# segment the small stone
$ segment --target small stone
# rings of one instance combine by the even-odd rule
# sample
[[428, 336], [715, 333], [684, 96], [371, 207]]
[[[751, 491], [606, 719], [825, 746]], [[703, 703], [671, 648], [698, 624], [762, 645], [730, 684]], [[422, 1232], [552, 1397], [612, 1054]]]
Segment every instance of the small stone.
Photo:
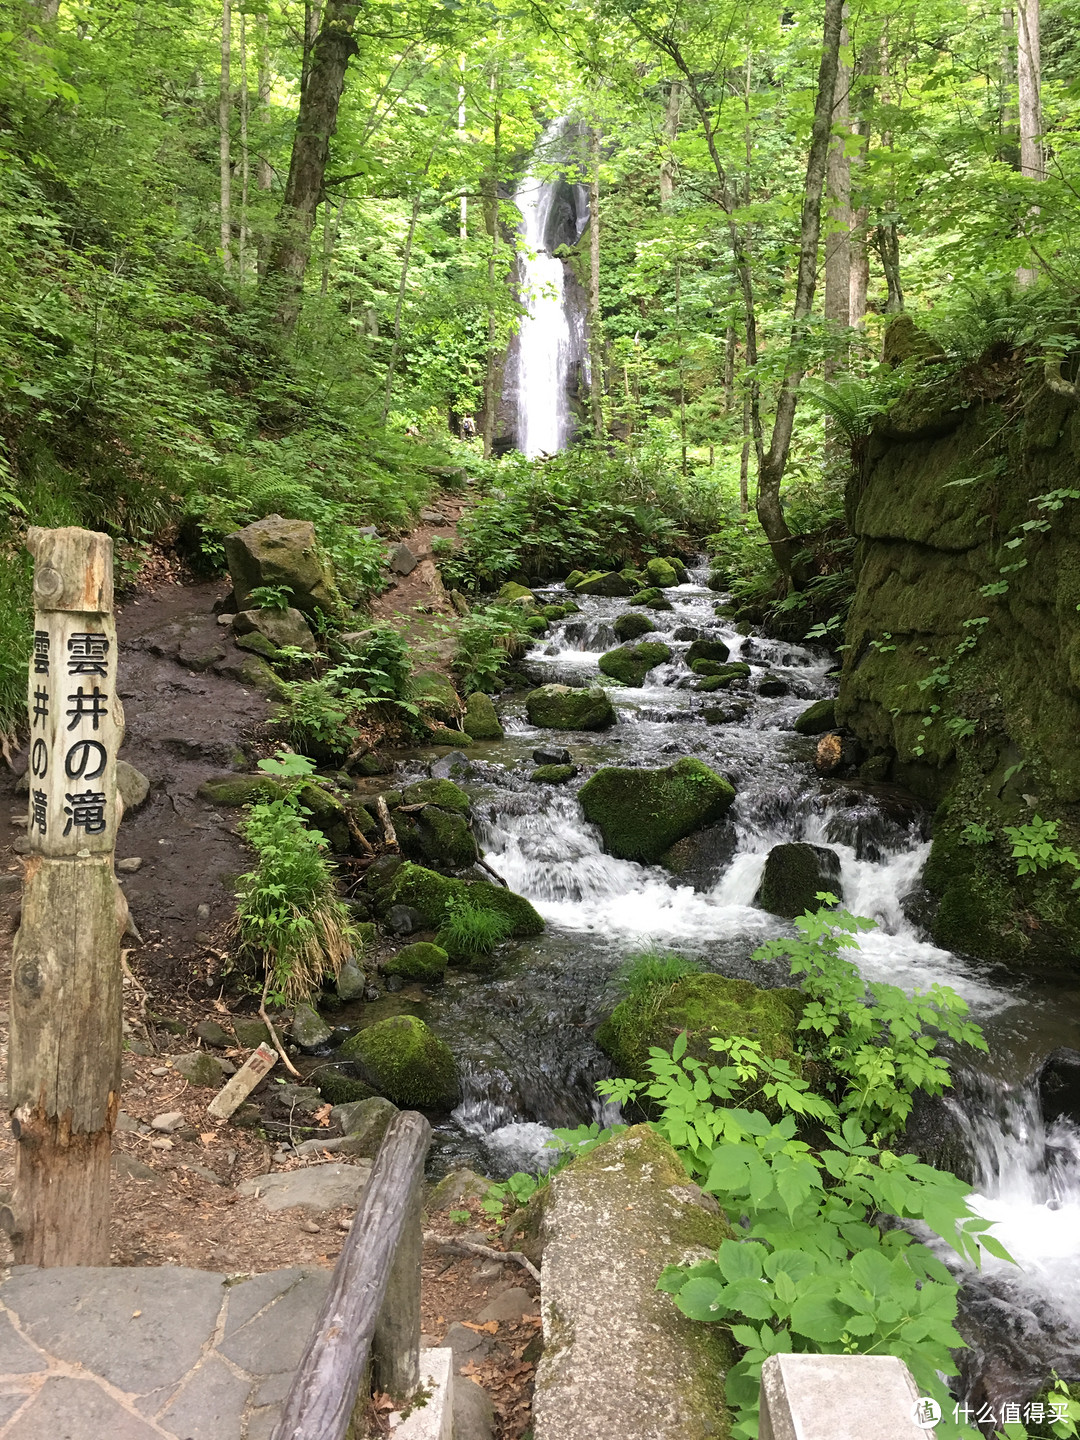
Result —
[[391, 549], [387, 560], [388, 566], [394, 573], [403, 576], [409, 575], [416, 567], [418, 559], [403, 541]]
[[424, 928], [424, 919], [420, 912], [413, 907], [405, 905], [394, 905], [388, 910], [385, 921], [386, 927], [393, 935], [407, 935]]
[[233, 1039], [220, 1023], [213, 1019], [206, 1019], [195, 1026], [194, 1034], [206, 1044], [215, 1048], [224, 1049], [232, 1045]]
[[135, 873], [141, 868], [143, 861], [141, 857], [128, 857], [117, 862], [116, 869], [118, 872], [128, 874]]
[[170, 1139], [166, 1137], [157, 1137], [150, 1140], [150, 1147], [159, 1150], [171, 1150], [174, 1146], [174, 1142]]
[[28, 837], [18, 837], [13, 842], [11, 847], [16, 854], [24, 855], [30, 853], [30, 842]]
[[233, 615], [222, 614], [217, 617], [217, 623], [219, 626], [226, 627], [232, 624], [234, 619]]
[[116, 785], [125, 812], [133, 811], [144, 803], [149, 793], [150, 783], [148, 778], [124, 760], [117, 760], [116, 765]]
[[352, 1222], [348, 1220], [338, 1220], [336, 1228], [341, 1232], [346, 1233], [352, 1229]]
[[169, 1073], [169, 1068], [166, 1066], [156, 1066], [151, 1068], [151, 1074], [158, 1077], [164, 1076]]
[[150, 1123], [152, 1130], [167, 1133], [173, 1132], [181, 1128], [185, 1124], [182, 1112], [176, 1111], [161, 1113], [152, 1119]]
[[262, 1020], [251, 1018], [233, 1018], [233, 1027], [237, 1043], [243, 1049], [256, 1049], [260, 1043], [269, 1041], [270, 1037], [268, 1028]]
[[28, 824], [28, 817], [25, 815], [19, 815], [10, 817], [10, 824], [16, 828], [25, 828]]
[[210, 906], [205, 903], [201, 903], [197, 908], [197, 919], [204, 922], [209, 920], [211, 913]]
[[537, 766], [565, 766], [571, 763], [571, 753], [566, 747], [538, 747], [532, 751], [532, 758]]
[[206, 1051], [197, 1050], [174, 1057], [173, 1066], [192, 1086], [208, 1088], [217, 1088], [221, 1083], [224, 1073], [220, 1062]]
[[312, 1220], [305, 1219], [300, 1222], [299, 1228], [304, 1232], [308, 1234], [316, 1234], [320, 1233], [321, 1227]]
[[332, 1037], [333, 1032], [311, 1004], [302, 1003], [295, 1006], [291, 1028], [291, 1036], [295, 1044], [305, 1051], [314, 1051], [325, 1047]]
[[494, 1320], [503, 1323], [516, 1323], [525, 1315], [539, 1313], [539, 1303], [523, 1288], [512, 1288], [497, 1296], [477, 1317], [479, 1323], [487, 1323]]
[[366, 983], [366, 975], [362, 968], [353, 960], [349, 960], [343, 963], [337, 977], [336, 984], [337, 995], [341, 1001], [346, 1003], [362, 997]]
[[138, 1133], [140, 1129], [140, 1123], [137, 1119], [120, 1110], [117, 1114], [114, 1127], [117, 1132]]

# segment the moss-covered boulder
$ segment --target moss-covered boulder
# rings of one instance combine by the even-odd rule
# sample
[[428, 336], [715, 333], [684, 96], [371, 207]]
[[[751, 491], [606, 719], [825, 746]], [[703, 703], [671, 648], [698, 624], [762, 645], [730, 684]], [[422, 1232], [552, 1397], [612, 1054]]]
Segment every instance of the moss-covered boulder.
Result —
[[261, 657], [272, 664], [281, 658], [279, 648], [258, 631], [235, 636], [235, 644], [240, 649]]
[[835, 706], [835, 698], [827, 698], [815, 702], [799, 714], [794, 723], [795, 732], [805, 735], [819, 735], [834, 729], [836, 725]]
[[675, 587], [679, 583], [675, 570], [665, 559], [651, 559], [645, 567], [646, 582], [648, 586], [662, 589]]
[[544, 920], [526, 899], [503, 887], [482, 881], [468, 882], [438, 874], [415, 863], [407, 862], [391, 870], [389, 874], [369, 875], [367, 883], [376, 914], [384, 915], [395, 906], [407, 906], [416, 910], [429, 928], [438, 929], [445, 916], [447, 901], [459, 896], [466, 897], [471, 905], [494, 910], [506, 916], [512, 924], [511, 935], [516, 938], [540, 934], [544, 928]]
[[426, 983], [436, 983], [444, 978], [448, 963], [448, 953], [438, 945], [428, 942], [418, 942], [404, 947], [381, 967], [385, 974], [401, 976], [405, 980]]
[[467, 816], [471, 809], [471, 802], [467, 792], [449, 779], [432, 778], [415, 782], [406, 787], [402, 794], [400, 803], [409, 806], [424, 804], [436, 805], [444, 810], [454, 811]]
[[415, 673], [412, 679], [414, 700], [424, 714], [445, 724], [456, 724], [464, 709], [463, 703], [448, 678], [439, 671], [428, 670]]
[[743, 662], [732, 662], [725, 665], [713, 661], [699, 660], [694, 662], [693, 672], [702, 678], [695, 689], [706, 693], [729, 688], [734, 682], [748, 678], [750, 673], [750, 667]]
[[596, 1033], [597, 1043], [611, 1058], [618, 1074], [641, 1081], [650, 1078], [646, 1065], [651, 1047], [669, 1050], [682, 1032], [688, 1033], [687, 1054], [714, 1064], [716, 1056], [709, 1043], [712, 1039], [743, 1036], [760, 1042], [766, 1055], [787, 1060], [801, 1073], [800, 1061], [795, 1052], [795, 1033], [804, 998], [794, 989], [761, 989], [745, 980], [695, 972], [671, 984], [644, 985], [621, 1001]]
[[473, 740], [497, 740], [503, 738], [504, 732], [493, 703], [488, 695], [479, 692], [475, 692], [467, 698], [465, 714], [462, 721], [462, 728]]
[[476, 862], [477, 854], [476, 842], [466, 817], [458, 812], [428, 804], [419, 813], [411, 814], [397, 811], [392, 819], [403, 853], [410, 859], [444, 870], [453, 871], [466, 869]]
[[239, 610], [247, 609], [251, 591], [260, 587], [281, 587], [290, 589], [292, 605], [306, 615], [334, 611], [337, 599], [332, 572], [318, 547], [313, 522], [270, 515], [226, 537], [224, 547]]
[[730, 651], [726, 643], [718, 639], [699, 639], [694, 640], [689, 647], [685, 656], [686, 663], [692, 667], [696, 661], [710, 661], [724, 663], [728, 661], [730, 656]]
[[334, 1106], [351, 1104], [365, 1101], [375, 1096], [375, 1090], [365, 1082], [345, 1073], [342, 1069], [335, 1065], [328, 1065], [313, 1072], [310, 1077], [317, 1086], [320, 1096]]
[[724, 1440], [731, 1428], [724, 1397], [724, 1379], [736, 1356], [723, 1326], [690, 1322], [656, 1285], [663, 1268], [713, 1254], [732, 1233], [724, 1214], [689, 1179], [674, 1149], [649, 1126], [632, 1127], [556, 1173], [551, 1182], [540, 1221], [543, 1251], [546, 1346], [537, 1370], [533, 1410], [536, 1437], [547, 1440]]
[[563, 784], [574, 778], [578, 772], [578, 767], [573, 764], [554, 764], [536, 767], [529, 776], [530, 781], [538, 783]]
[[618, 617], [615, 621], [613, 627], [616, 636], [620, 642], [632, 641], [656, 628], [654, 622], [645, 615], [635, 612], [629, 612]]
[[586, 819], [599, 827], [608, 852], [621, 858], [653, 863], [678, 840], [722, 818], [736, 796], [730, 783], [696, 758], [684, 757], [668, 768], [642, 769], [606, 767], [597, 771], [578, 793]]
[[631, 687], [640, 687], [647, 673], [658, 665], [670, 660], [673, 652], [669, 646], [661, 642], [652, 641], [610, 651], [601, 656], [599, 667], [603, 673]]
[[824, 891], [840, 896], [840, 862], [836, 852], [828, 848], [801, 842], [775, 845], [768, 855], [755, 901], [762, 908], [773, 914], [789, 919], [820, 908], [816, 893]]
[[707, 827], [679, 840], [659, 857], [659, 863], [683, 884], [691, 886], [699, 892], [708, 893], [714, 888], [734, 857], [737, 846], [737, 834], [734, 824], [728, 819], [719, 824]]
[[[269, 775], [227, 775], [208, 779], [197, 788], [199, 796], [215, 805], [231, 807], [279, 799], [289, 792], [290, 787]], [[349, 851], [351, 840], [345, 804], [321, 785], [306, 781], [299, 789], [299, 799], [309, 814], [309, 824], [323, 832], [330, 846], [337, 853]]]
[[572, 587], [575, 594], [608, 597], [627, 597], [633, 592], [634, 584], [618, 572], [610, 571], [608, 572], [590, 572]]
[[678, 584], [684, 584], [688, 582], [690, 578], [689, 572], [682, 560], [675, 556], [670, 555], [663, 558], [675, 573]]
[[526, 712], [530, 723], [537, 727], [563, 730], [594, 731], [608, 728], [615, 723], [616, 714], [609, 696], [601, 689], [581, 690], [558, 684], [549, 684], [530, 692], [526, 699]]
[[665, 596], [662, 590], [657, 587], [647, 587], [629, 596], [628, 603], [633, 606], [642, 606], [656, 610], [673, 610], [673, 605]]
[[567, 590], [571, 590], [579, 583], [586, 578], [586, 572], [579, 569], [574, 569], [566, 577], [564, 583]]
[[232, 632], [238, 644], [240, 637], [259, 634], [276, 650], [287, 647], [300, 649], [306, 652], [315, 652], [318, 647], [310, 628], [300, 610], [291, 607], [283, 611], [278, 610], [260, 609], [240, 611], [233, 617]]
[[533, 591], [527, 587], [509, 580], [501, 586], [496, 597], [497, 602], [504, 605], [522, 601], [535, 603], [536, 597]]
[[379, 1093], [400, 1107], [443, 1110], [451, 1109], [461, 1096], [456, 1063], [448, 1047], [415, 1015], [399, 1015], [375, 1023], [347, 1039], [338, 1053], [357, 1066], [365, 1079]]

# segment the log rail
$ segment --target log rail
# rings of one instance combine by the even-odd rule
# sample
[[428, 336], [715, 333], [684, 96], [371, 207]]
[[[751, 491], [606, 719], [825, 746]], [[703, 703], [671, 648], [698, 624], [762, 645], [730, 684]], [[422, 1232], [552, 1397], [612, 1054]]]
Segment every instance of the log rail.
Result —
[[381, 1144], [373, 1170], [337, 1264], [328, 1293], [271, 1440], [347, 1440], [351, 1433], [361, 1385], [370, 1355], [375, 1386], [401, 1401], [415, 1392], [419, 1382], [421, 1230], [421, 1194], [425, 1159], [431, 1136], [431, 1125], [417, 1112], [403, 1112], [394, 1117]]

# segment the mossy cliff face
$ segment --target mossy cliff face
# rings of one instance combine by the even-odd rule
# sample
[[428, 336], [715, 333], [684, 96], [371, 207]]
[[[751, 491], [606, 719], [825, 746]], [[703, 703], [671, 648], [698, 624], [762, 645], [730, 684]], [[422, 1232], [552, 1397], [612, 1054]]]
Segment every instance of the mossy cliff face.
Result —
[[[1029, 823], [1035, 815], [1059, 821], [1058, 843], [1080, 848], [1080, 588], [1080, 500], [1061, 498], [1056, 509], [1039, 502], [1054, 491], [1079, 490], [1080, 407], [1044, 388], [1041, 371], [1018, 360], [990, 370], [926, 382], [900, 399], [874, 430], [861, 474], [849, 489], [847, 512], [857, 538], [856, 583], [835, 720], [856, 732], [875, 762], [937, 809], [934, 846], [925, 882], [941, 900], [933, 930], [938, 942], [966, 952], [1035, 964], [1073, 960], [1080, 949], [1080, 902], [1071, 887], [1076, 872], [1063, 864], [1021, 880], [1003, 826]], [[990, 844], [972, 844], [966, 827], [974, 823], [990, 828]], [[1021, 529], [1034, 520], [1047, 528]], [[970, 636], [976, 643], [956, 653]]]

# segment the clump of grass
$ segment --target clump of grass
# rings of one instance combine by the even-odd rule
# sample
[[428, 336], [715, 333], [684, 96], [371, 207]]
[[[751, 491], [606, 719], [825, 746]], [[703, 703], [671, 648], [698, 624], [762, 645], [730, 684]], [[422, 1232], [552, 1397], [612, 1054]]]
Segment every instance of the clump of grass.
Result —
[[489, 955], [512, 931], [512, 921], [500, 912], [474, 905], [467, 896], [455, 896], [447, 904], [437, 942], [451, 954], [471, 956]]
[[265, 967], [265, 994], [278, 1004], [287, 1005], [306, 999], [321, 986], [324, 976], [337, 976], [343, 963], [359, 945], [347, 908], [339, 900], [323, 834], [304, 825], [303, 809], [295, 795], [253, 805], [241, 828], [242, 837], [255, 849], [259, 862], [254, 870], [240, 877], [236, 926], [240, 953], [254, 958]]
[[628, 957], [617, 974], [617, 981], [627, 1000], [634, 1002], [635, 1025], [641, 1024], [648, 1027], [662, 1008], [677, 983], [689, 975], [701, 973], [703, 968], [698, 962], [678, 956], [651, 951]]

